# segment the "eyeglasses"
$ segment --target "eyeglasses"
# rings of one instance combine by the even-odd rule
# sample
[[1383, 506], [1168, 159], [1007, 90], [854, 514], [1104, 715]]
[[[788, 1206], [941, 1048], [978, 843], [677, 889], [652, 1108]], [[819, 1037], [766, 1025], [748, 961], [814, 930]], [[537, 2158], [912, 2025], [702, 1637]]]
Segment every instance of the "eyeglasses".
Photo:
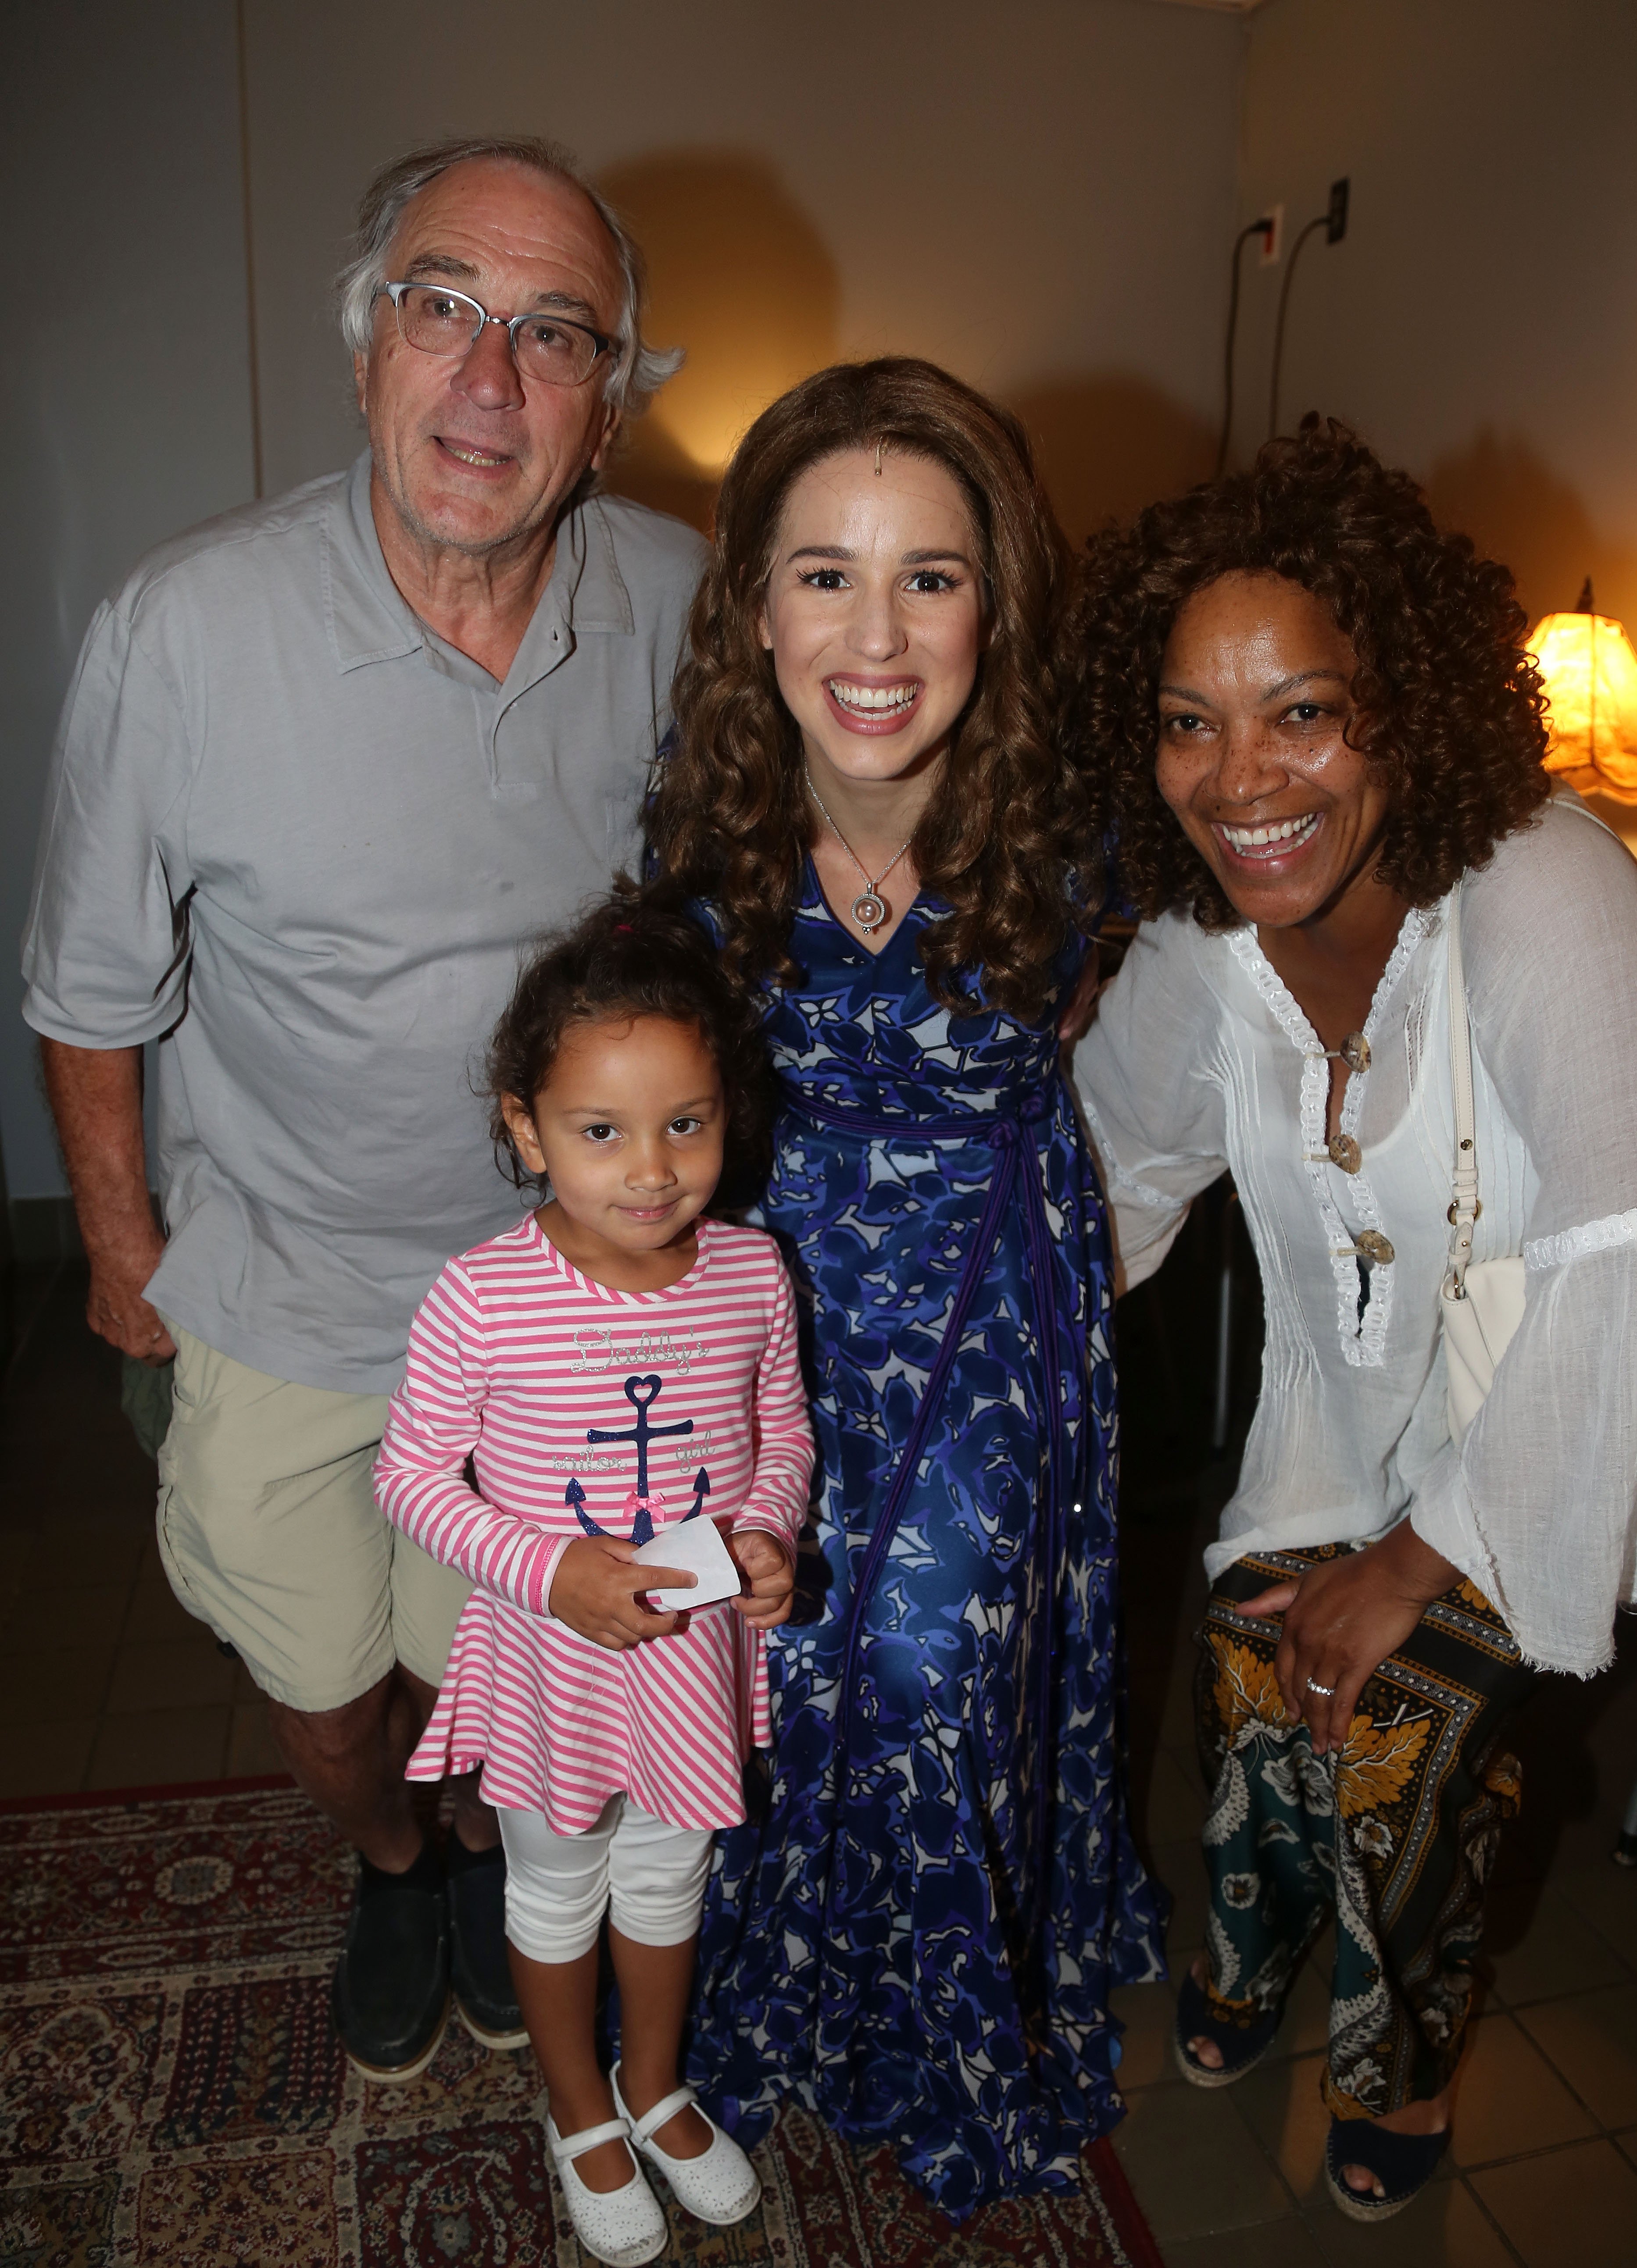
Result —
[[475, 299], [439, 285], [396, 281], [380, 287], [393, 300], [399, 333], [407, 345], [426, 353], [452, 358], [467, 355], [489, 323], [505, 328], [515, 365], [522, 375], [552, 386], [574, 387], [584, 382], [600, 358], [617, 352], [619, 342], [550, 311], [537, 311], [508, 318], [491, 315]]

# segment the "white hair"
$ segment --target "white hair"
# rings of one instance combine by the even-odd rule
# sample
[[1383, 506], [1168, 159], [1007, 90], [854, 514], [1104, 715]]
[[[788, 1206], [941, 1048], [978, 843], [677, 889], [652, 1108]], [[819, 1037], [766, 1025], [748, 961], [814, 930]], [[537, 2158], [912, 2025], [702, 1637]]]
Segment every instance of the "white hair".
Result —
[[488, 161], [515, 165], [573, 184], [592, 203], [612, 240], [623, 286], [618, 331], [604, 384], [604, 397], [629, 417], [638, 416], [684, 360], [682, 349], [655, 350], [641, 335], [646, 301], [646, 269], [640, 249], [617, 213], [589, 183], [566, 149], [540, 137], [451, 138], [409, 152], [379, 171], [361, 200], [351, 254], [336, 278], [336, 287], [343, 338], [355, 353], [368, 354], [372, 336], [374, 304], [387, 281], [386, 255], [408, 204], [451, 166], [468, 162]]

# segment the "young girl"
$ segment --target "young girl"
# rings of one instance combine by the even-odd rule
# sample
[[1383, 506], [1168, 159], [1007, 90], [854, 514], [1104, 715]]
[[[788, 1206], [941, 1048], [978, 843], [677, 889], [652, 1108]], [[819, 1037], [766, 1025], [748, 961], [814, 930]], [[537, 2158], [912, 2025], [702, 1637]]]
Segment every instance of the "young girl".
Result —
[[[430, 1781], [482, 1764], [482, 1793], [498, 1809], [507, 1861], [506, 1926], [519, 1997], [550, 2097], [548, 2133], [581, 2245], [615, 2268], [653, 2259], [667, 2243], [667, 2223], [626, 2140], [662, 2169], [684, 2208], [718, 2225], [743, 2219], [760, 2194], [750, 2162], [676, 2081], [712, 1831], [742, 1822], [741, 1761], [770, 1735], [763, 1632], [785, 1620], [813, 1460], [789, 1281], [770, 1236], [704, 1217], [729, 1155], [753, 1144], [763, 1089], [758, 1041], [717, 973], [710, 943], [692, 924], [626, 895], [604, 904], [528, 967], [495, 1035], [488, 1067], [496, 1145], [519, 1179], [549, 1193], [535, 1213], [447, 1265], [417, 1314], [375, 1474], [383, 1512], [424, 1549], [473, 1579], [436, 1707], [408, 1773]], [[645, 1593], [692, 1586], [691, 1574], [632, 1560], [650, 1536], [704, 1514], [719, 1523], [747, 1589], [741, 1596], [686, 1614], [651, 1611]], [[623, 2061], [605, 2078], [594, 2051], [598, 1930], [605, 1908], [621, 1997]]]

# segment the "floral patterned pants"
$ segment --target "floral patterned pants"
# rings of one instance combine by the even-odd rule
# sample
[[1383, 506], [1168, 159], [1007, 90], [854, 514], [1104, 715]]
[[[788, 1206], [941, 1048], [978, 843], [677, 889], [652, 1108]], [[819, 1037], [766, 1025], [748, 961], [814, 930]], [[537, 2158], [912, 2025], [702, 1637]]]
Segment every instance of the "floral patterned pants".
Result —
[[1414, 1635], [1365, 1684], [1342, 1753], [1316, 1757], [1306, 1726], [1287, 1724], [1272, 1667], [1279, 1626], [1246, 1618], [1236, 1602], [1358, 1546], [1337, 1545], [1245, 1557], [1223, 1572], [1207, 1604], [1196, 1686], [1196, 1728], [1202, 1766], [1213, 1794], [1203, 1834], [1210, 1890], [1207, 1995], [1219, 2020], [1248, 2028], [1280, 2007], [1296, 1966], [1333, 1911], [1337, 1924], [1324, 2101], [1339, 2117], [1378, 2117], [1441, 2092], [1458, 2060], [1482, 1925], [1482, 1896], [1503, 1819], [1516, 1815], [1520, 1770], [1496, 1736], [1537, 1682], [1490, 1602], [1465, 1580], [1428, 1606]]

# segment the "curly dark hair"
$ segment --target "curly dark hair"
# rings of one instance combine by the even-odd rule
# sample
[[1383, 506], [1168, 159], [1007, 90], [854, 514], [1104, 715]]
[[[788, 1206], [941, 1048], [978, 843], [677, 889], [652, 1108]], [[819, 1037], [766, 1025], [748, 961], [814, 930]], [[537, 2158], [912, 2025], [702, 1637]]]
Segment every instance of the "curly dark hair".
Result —
[[718, 909], [726, 966], [738, 983], [796, 977], [787, 948], [813, 821], [804, 784], [800, 732], [778, 694], [772, 658], [761, 644], [760, 615], [784, 504], [793, 483], [812, 465], [840, 452], [883, 446], [940, 463], [956, 481], [970, 512], [986, 588], [991, 634], [974, 692], [955, 731], [940, 791], [930, 798], [911, 843], [922, 886], [950, 909], [925, 934], [921, 950], [931, 988], [947, 1007], [971, 1007], [965, 986], [979, 973], [989, 1004], [1026, 1019], [1044, 1008], [1053, 963], [1101, 870], [1100, 837], [1085, 779], [1064, 747], [1059, 713], [1065, 602], [1073, 579], [1069, 553], [1040, 485], [1024, 430], [1009, 414], [933, 364], [891, 357], [818, 372], [777, 401], [750, 426], [726, 475], [717, 509], [714, 551], [691, 614], [690, 650], [675, 688], [677, 744], [660, 779], [649, 828], [660, 870]]
[[608, 897], [588, 908], [572, 928], [543, 939], [523, 968], [489, 1044], [481, 1093], [490, 1108], [490, 1131], [500, 1170], [520, 1189], [541, 1185], [515, 1150], [502, 1108], [507, 1096], [530, 1103], [546, 1084], [570, 1023], [653, 1017], [696, 1027], [721, 1073], [726, 1109], [724, 1171], [711, 1211], [726, 1211], [748, 1201], [763, 1183], [771, 1160], [771, 1075], [754, 1005], [724, 977], [712, 940], [665, 888], [641, 888], [622, 875]]
[[1093, 539], [1073, 611], [1078, 696], [1073, 703], [1074, 744], [1114, 834], [1119, 892], [1147, 918], [1184, 904], [1210, 930], [1235, 926], [1241, 917], [1160, 795], [1155, 781], [1160, 668], [1177, 613], [1193, 594], [1228, 573], [1273, 574], [1307, 589], [1325, 607], [1357, 657], [1348, 741], [1389, 771], [1393, 799], [1375, 872], [1411, 905], [1432, 904], [1537, 812], [1549, 794], [1542, 682], [1523, 643], [1527, 621], [1505, 565], [1478, 557], [1468, 537], [1438, 533], [1420, 490], [1406, 473], [1387, 468], [1346, 424], [1309, 413], [1296, 435], [1268, 442], [1250, 468], [1145, 510], [1130, 527]]

